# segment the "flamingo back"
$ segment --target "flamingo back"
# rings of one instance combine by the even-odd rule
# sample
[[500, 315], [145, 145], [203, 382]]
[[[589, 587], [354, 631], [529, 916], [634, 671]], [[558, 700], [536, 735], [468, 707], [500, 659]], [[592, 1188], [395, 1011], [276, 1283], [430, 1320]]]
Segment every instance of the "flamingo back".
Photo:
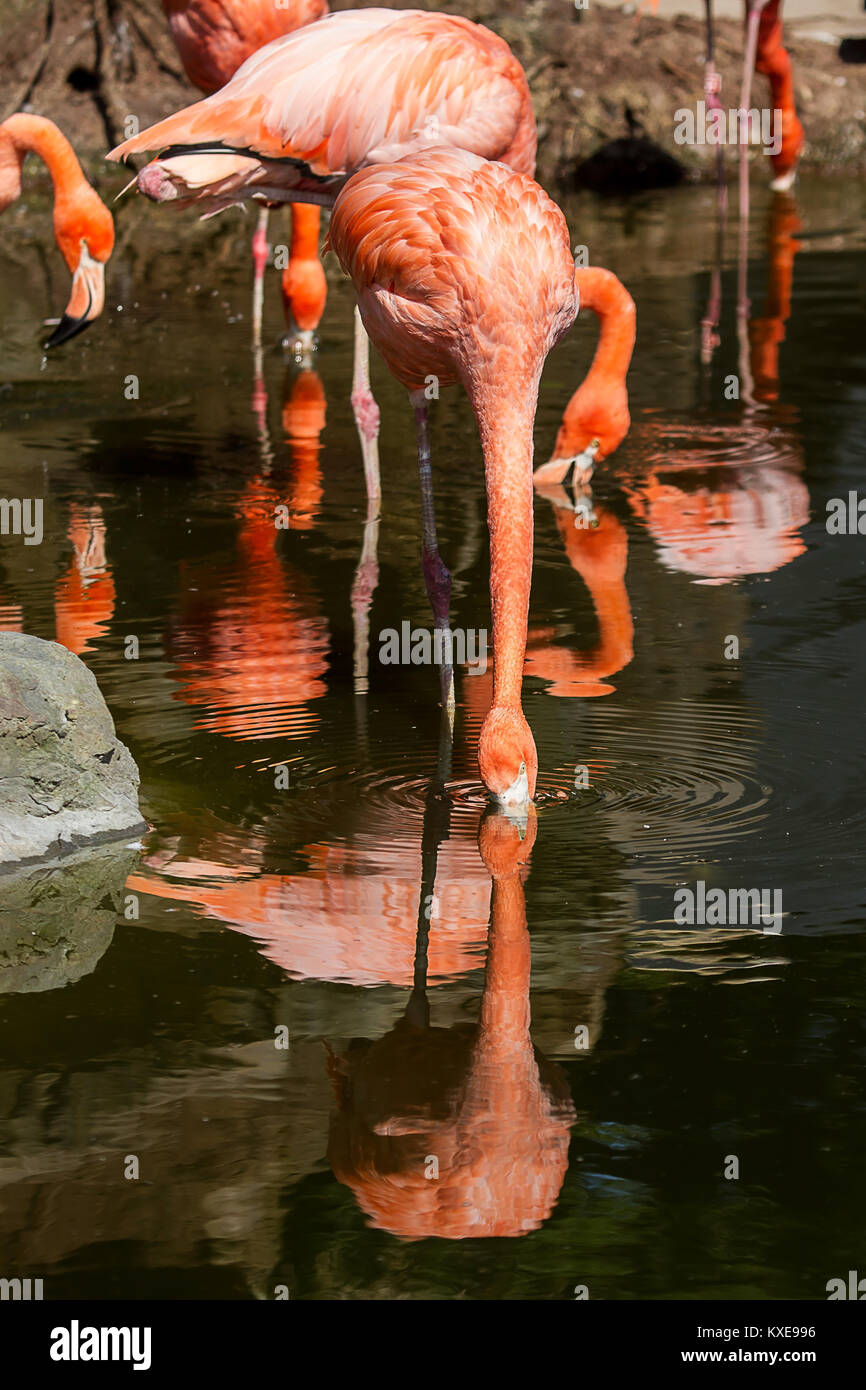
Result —
[[223, 89], [126, 141], [113, 151], [110, 158], [176, 146], [220, 146], [247, 151], [263, 159], [299, 161], [319, 177], [352, 173], [369, 163], [389, 162], [421, 149], [450, 145], [471, 150], [485, 158], [499, 160], [528, 175], [535, 169], [536, 133], [530, 94], [523, 69], [502, 39], [486, 29], [460, 17], [427, 12], [375, 9], [340, 12], [270, 43], [252, 55]]

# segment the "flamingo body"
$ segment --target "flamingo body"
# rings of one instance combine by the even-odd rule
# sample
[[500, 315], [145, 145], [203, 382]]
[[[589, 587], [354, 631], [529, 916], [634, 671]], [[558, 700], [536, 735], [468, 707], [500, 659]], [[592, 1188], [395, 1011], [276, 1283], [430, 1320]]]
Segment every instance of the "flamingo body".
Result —
[[537, 769], [536, 748], [520, 702], [532, 560], [532, 430], [540, 375], [546, 355], [574, 321], [578, 305], [567, 225], [561, 211], [530, 178], [464, 150], [436, 149], [364, 170], [352, 177], [335, 204], [330, 229], [330, 243], [355, 286], [365, 327], [395, 376], [414, 394], [434, 375], [441, 385], [460, 380], [472, 401], [484, 448], [491, 544], [491, 599], [493, 620], [494, 696], [479, 742], [479, 765], [486, 788], [507, 805], [525, 801], [534, 794]]
[[483, 27], [459, 17], [427, 12], [372, 9], [338, 13], [272, 42], [248, 59], [223, 89], [121, 144], [108, 157], [117, 160], [134, 153], [168, 148], [170, 154], [149, 164], [138, 176], [139, 189], [154, 200], [201, 204], [207, 213], [254, 196], [269, 202], [299, 201], [331, 203], [345, 180], [366, 164], [392, 162], [408, 154], [438, 146], [459, 146], [528, 174], [534, 170], [536, 133], [529, 89], [522, 69], [505, 42]]
[[283, 35], [321, 18], [328, 10], [328, 0], [292, 0], [279, 6], [272, 0], [162, 0], [162, 5], [187, 76], [194, 86], [207, 93], [213, 93], [226, 84], [245, 60], [260, 48]]
[[[208, 95], [224, 86], [252, 54], [275, 39], [315, 21], [328, 12], [328, 0], [284, 0], [278, 5], [272, 0], [163, 0], [163, 7], [188, 79]], [[320, 208], [297, 204], [293, 217], [291, 261], [282, 274], [282, 290], [288, 337], [301, 350], [310, 349], [327, 300], [326, 279], [318, 255]], [[255, 274], [253, 321], [255, 330], [260, 332], [263, 279], [270, 252], [266, 235], [267, 213], [263, 211], [253, 243]]]

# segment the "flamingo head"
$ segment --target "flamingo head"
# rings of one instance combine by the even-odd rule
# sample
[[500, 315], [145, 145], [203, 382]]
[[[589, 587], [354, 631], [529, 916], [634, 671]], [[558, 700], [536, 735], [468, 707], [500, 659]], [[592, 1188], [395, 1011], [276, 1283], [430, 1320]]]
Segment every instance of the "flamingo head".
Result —
[[63, 315], [46, 343], [46, 347], [55, 347], [77, 335], [100, 315], [104, 306], [104, 269], [114, 247], [114, 226], [112, 216], [93, 189], [86, 183], [76, 191], [74, 198], [56, 198], [54, 220], [56, 241], [73, 276], [71, 295]]
[[171, 202], [177, 211], [199, 204], [203, 218], [212, 216], [226, 208], [242, 202], [249, 196], [248, 185], [262, 165], [258, 159], [229, 151], [196, 150], [173, 155], [168, 152], [151, 161], [140, 170], [133, 182], [138, 191], [152, 201], [159, 203]]
[[479, 771], [486, 788], [504, 809], [514, 812], [525, 812], [535, 792], [538, 762], [536, 747], [531, 731], [521, 709], [494, 705], [490, 710], [481, 729], [478, 752]]
[[793, 110], [785, 109], [782, 114], [781, 148], [777, 154], [772, 156], [773, 176], [771, 187], [774, 191], [784, 191], [792, 187], [805, 138], [802, 125]]

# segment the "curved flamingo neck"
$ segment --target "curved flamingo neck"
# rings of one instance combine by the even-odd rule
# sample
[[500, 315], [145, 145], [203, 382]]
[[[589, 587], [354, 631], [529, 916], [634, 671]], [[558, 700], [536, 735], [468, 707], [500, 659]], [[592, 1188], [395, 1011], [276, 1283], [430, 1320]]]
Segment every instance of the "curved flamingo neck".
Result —
[[11, 145], [18, 171], [18, 185], [13, 194], [14, 199], [20, 192], [20, 170], [25, 156], [29, 151], [37, 154], [47, 167], [54, 186], [56, 202], [72, 199], [82, 185], [89, 186], [71, 144], [53, 122], [39, 116], [17, 113], [0, 125], [0, 137], [5, 136]]
[[590, 370], [579, 391], [590, 384], [622, 385], [625, 381], [633, 351], [636, 333], [635, 305], [631, 296], [616, 276], [602, 267], [575, 267], [575, 278], [581, 309], [588, 308], [599, 318], [600, 336]]
[[540, 366], [533, 372], [502, 372], [494, 379], [467, 383], [477, 420], [484, 454], [490, 540], [490, 586], [494, 655], [493, 705], [521, 710], [521, 690], [526, 644], [533, 552], [533, 427]]

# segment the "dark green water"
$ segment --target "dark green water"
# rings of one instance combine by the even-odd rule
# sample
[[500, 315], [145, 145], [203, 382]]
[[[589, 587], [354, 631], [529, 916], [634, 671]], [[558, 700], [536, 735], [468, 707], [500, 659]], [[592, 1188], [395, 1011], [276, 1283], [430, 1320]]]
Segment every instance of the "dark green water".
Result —
[[[365, 489], [351, 410], [351, 295], [334, 268], [314, 380], [266, 347], [259, 415], [254, 412], [247, 247], [253, 221], [232, 215], [202, 227], [140, 203], [123, 204], [104, 320], [44, 365], [36, 325], [64, 302], [66, 282], [40, 195], [3, 219], [0, 276], [3, 495], [46, 498], [44, 544], [0, 538], [0, 621], [74, 646], [89, 664], [139, 765], [151, 833], [141, 854], [107, 855], [92, 903], [64, 869], [14, 888], [25, 968], [0, 970], [0, 1274], [43, 1277], [46, 1296], [183, 1297], [402, 1298], [606, 1298], [824, 1299], [826, 1281], [863, 1265], [864, 1000], [865, 538], [827, 534], [826, 503], [863, 485], [866, 379], [863, 185], [811, 182], [775, 206], [757, 180], [748, 265], [752, 355], [738, 343], [733, 235], [723, 260], [720, 344], [705, 367], [699, 349], [715, 249], [712, 193], [690, 190], [627, 205], [567, 204], [573, 239], [624, 279], [639, 305], [629, 437], [595, 480], [596, 531], [575, 535], [570, 517], [539, 496], [525, 708], [539, 746], [541, 799], [531, 856], [508, 825], [485, 823], [473, 747], [490, 695], [489, 678], [458, 674], [456, 735], [444, 795], [432, 783], [441, 755], [436, 671], [378, 662], [379, 631], [427, 625], [411, 412], [400, 390], [376, 363], [384, 498], [370, 624], [369, 694], [355, 694], [351, 595], [364, 537]], [[434, 470], [443, 554], [454, 572], [453, 625], [488, 628], [487, 547], [480, 451], [467, 402], [451, 393], [434, 408]], [[675, 890], [695, 884], [782, 892], [781, 930], [674, 922]], [[547, 364], [537, 422], [536, 457], [546, 458], [565, 404], [590, 364], [597, 329], [587, 313]], [[265, 341], [281, 330], [276, 276], [270, 272]], [[291, 529], [272, 527], [276, 505], [291, 507]], [[417, 922], [429, 932], [424, 990]], [[492, 892], [490, 865], [508, 870]]]

